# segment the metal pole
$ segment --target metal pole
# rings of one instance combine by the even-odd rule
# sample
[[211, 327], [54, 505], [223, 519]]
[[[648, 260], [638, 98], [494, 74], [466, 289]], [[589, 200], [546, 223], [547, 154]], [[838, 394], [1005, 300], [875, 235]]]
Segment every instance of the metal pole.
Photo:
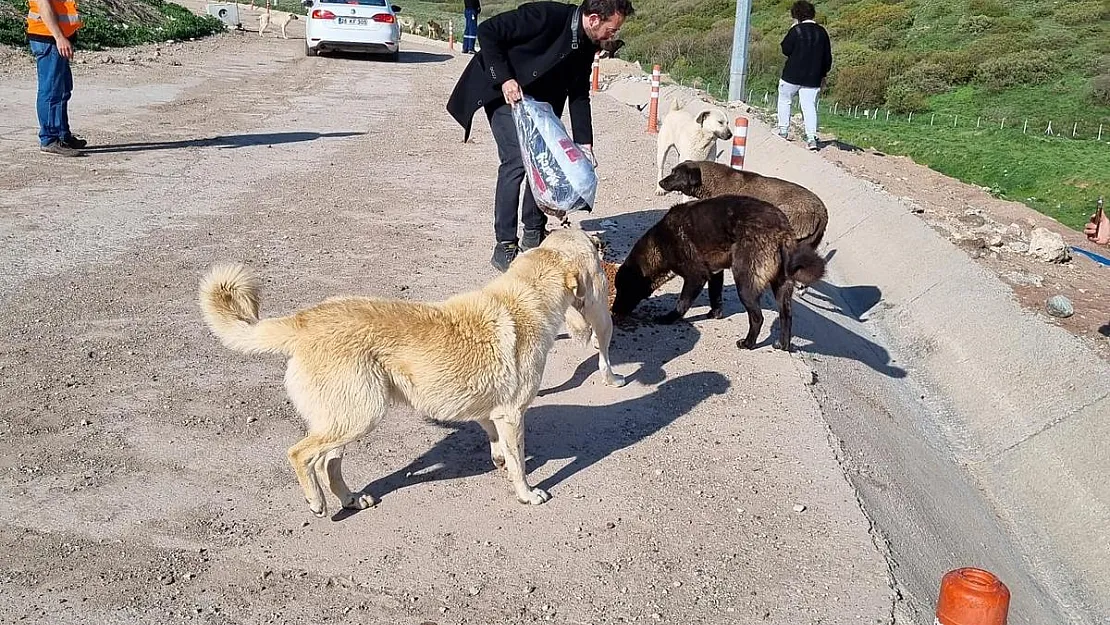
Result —
[[745, 85], [747, 70], [747, 58], [749, 34], [749, 21], [751, 9], [751, 0], [736, 0], [736, 6], [732, 53], [730, 65], [729, 96], [729, 101], [736, 101], [741, 100]]

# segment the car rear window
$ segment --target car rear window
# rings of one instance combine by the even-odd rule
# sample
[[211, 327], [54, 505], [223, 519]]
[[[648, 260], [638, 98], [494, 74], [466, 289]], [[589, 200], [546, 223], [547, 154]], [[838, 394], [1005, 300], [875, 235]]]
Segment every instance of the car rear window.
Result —
[[321, 3], [326, 4], [353, 5], [361, 6], [386, 7], [386, 0], [322, 0]]

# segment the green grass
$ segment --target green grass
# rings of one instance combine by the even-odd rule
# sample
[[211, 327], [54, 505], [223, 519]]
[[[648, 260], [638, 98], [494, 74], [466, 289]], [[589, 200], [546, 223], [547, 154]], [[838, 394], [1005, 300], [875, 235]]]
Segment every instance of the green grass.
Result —
[[[225, 26], [215, 17], [196, 15], [181, 5], [161, 0], [136, 0], [127, 3], [116, 0], [85, 0], [78, 5], [84, 25], [77, 35], [75, 46], [79, 49], [99, 49], [202, 37], [223, 31]], [[25, 0], [0, 0], [0, 44], [27, 47], [25, 17], [27, 6]]]
[[949, 176], [990, 189], [995, 196], [1024, 203], [1074, 229], [1081, 229], [1095, 208], [1095, 201], [1099, 195], [1110, 197], [1110, 150], [1105, 142], [1022, 134], [1019, 128], [1000, 129], [996, 126], [975, 128], [973, 120], [964, 127], [927, 126], [928, 122], [915, 117], [913, 122], [873, 120], [841, 116], [823, 112], [820, 123], [844, 142], [889, 153], [907, 155], [917, 162]]
[[[817, 21], [826, 26], [833, 41], [834, 67], [822, 98], [825, 103], [895, 111], [892, 124], [823, 114], [821, 127], [846, 141], [910, 157], [954, 178], [990, 188], [1078, 229], [1100, 194], [1110, 195], [1110, 4], [1104, 0], [1051, 1], [1045, 0], [819, 0]], [[656, 62], [680, 84], [699, 86], [720, 99], [726, 96], [735, 3], [718, 0], [634, 0], [638, 12], [621, 33], [628, 43], [621, 56], [649, 67]], [[755, 91], [754, 104], [761, 105], [764, 91], [773, 101], [784, 62], [778, 43], [791, 24], [788, 0], [753, 0], [746, 90]], [[972, 123], [953, 129], [929, 128], [920, 122], [934, 114], [950, 125], [955, 115]], [[1079, 140], [1039, 135], [1051, 120], [1054, 130], [1068, 135], [1077, 121]], [[1103, 142], [1093, 141], [1100, 123], [1104, 125]], [[1007, 131], [991, 132], [1005, 118]], [[1028, 119], [1030, 132], [1024, 136], [1019, 129]], [[976, 131], [972, 125], [980, 117], [984, 127]], [[915, 123], [903, 121], [912, 110]]]

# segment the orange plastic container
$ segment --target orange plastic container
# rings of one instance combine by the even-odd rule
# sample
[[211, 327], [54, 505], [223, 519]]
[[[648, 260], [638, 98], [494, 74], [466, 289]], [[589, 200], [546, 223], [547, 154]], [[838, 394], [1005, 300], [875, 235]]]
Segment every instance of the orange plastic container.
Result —
[[942, 578], [936, 613], [936, 622], [940, 625], [1006, 625], [1010, 596], [1008, 588], [998, 577], [988, 571], [971, 567], [966, 567], [949, 571]]

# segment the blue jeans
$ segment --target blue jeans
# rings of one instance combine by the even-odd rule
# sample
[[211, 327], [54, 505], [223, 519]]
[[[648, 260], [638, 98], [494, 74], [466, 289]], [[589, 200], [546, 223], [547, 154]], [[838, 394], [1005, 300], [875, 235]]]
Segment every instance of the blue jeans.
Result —
[[70, 62], [61, 56], [55, 43], [30, 40], [30, 48], [36, 61], [38, 81], [37, 104], [37, 112], [39, 124], [39, 137], [41, 145], [45, 146], [57, 140], [63, 140], [71, 135], [68, 116], [68, 102], [71, 96], [73, 84]]
[[473, 9], [464, 9], [465, 21], [465, 28], [462, 45], [462, 49], [463, 53], [475, 51], [476, 41], [478, 12]]

